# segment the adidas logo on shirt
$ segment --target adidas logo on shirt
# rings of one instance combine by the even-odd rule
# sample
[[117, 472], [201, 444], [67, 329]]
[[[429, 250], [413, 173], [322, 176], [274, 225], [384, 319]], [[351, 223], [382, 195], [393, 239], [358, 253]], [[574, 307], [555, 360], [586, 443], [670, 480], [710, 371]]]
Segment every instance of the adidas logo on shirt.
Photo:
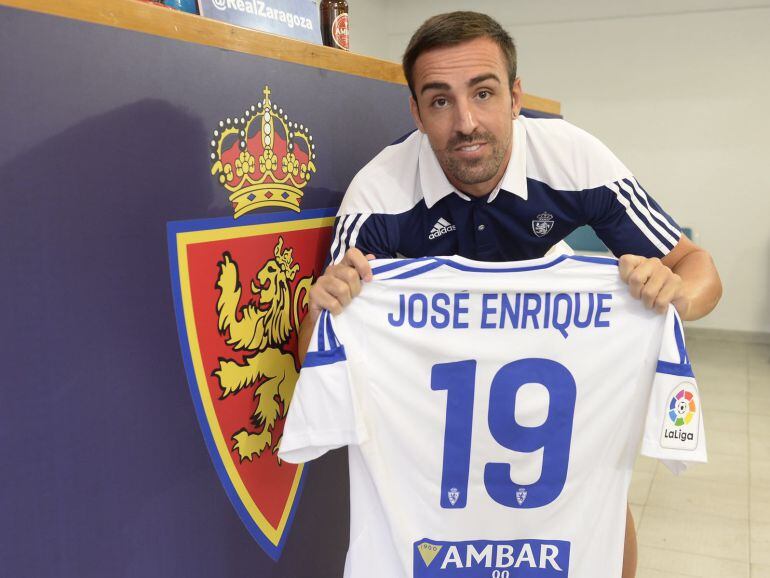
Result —
[[433, 227], [428, 237], [431, 241], [432, 240], [446, 233], [456, 230], [456, 226], [450, 223], [443, 218], [440, 218]]

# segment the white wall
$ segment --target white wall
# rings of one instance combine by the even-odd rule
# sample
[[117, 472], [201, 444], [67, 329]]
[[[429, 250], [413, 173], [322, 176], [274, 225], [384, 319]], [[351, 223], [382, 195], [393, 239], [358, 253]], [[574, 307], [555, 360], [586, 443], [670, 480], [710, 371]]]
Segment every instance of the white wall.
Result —
[[387, 0], [348, 0], [349, 12], [350, 40], [350, 48], [352, 52], [387, 59], [389, 58], [387, 49], [389, 37], [388, 32], [388, 4]]
[[[697, 7], [708, 9], [685, 13], [637, 14], [626, 5], [626, 15], [614, 13], [602, 18], [610, 4], [590, 1], [565, 3], [564, 21], [554, 21], [555, 1], [537, 4], [522, 1], [496, 2], [488, 0], [476, 4], [500, 20], [515, 37], [519, 50], [519, 71], [527, 92], [561, 101], [565, 118], [599, 136], [634, 172], [639, 180], [681, 224], [694, 228], [698, 242], [712, 253], [722, 276], [725, 292], [718, 309], [694, 327], [770, 332], [770, 7], [712, 9], [726, 2], [717, 0], [675, 3], [679, 9]], [[430, 14], [462, 7], [463, 3], [454, 1], [413, 3], [388, 1], [388, 38], [369, 45], [379, 56], [398, 60], [412, 31]], [[530, 5], [539, 12], [527, 16]], [[664, 9], [654, 3], [646, 9]]]

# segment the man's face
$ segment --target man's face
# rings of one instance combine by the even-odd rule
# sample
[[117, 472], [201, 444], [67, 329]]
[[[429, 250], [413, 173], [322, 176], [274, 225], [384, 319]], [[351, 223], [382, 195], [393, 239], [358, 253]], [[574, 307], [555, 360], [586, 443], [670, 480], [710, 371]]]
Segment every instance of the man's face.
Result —
[[509, 87], [506, 63], [501, 49], [490, 38], [479, 38], [455, 46], [438, 48], [421, 54], [416, 60], [413, 71], [413, 77], [416, 100], [410, 98], [410, 108], [418, 128], [426, 134], [444, 172], [452, 185], [461, 191], [474, 196], [482, 196], [489, 193], [503, 176], [512, 152], [512, 118], [520, 110], [521, 88], [517, 78], [512, 91]]

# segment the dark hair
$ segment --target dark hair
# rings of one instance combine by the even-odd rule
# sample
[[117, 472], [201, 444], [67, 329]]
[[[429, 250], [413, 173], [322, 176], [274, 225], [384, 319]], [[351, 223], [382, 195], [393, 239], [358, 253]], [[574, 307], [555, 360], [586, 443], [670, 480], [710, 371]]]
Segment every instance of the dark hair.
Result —
[[419, 55], [434, 48], [457, 45], [474, 39], [486, 37], [498, 44], [506, 61], [510, 87], [512, 88], [516, 77], [516, 68], [517, 62], [514, 41], [498, 22], [489, 16], [484, 14], [468, 11], [457, 11], [434, 16], [425, 21], [411, 38], [403, 57], [402, 62], [403, 70], [412, 95], [416, 100], [413, 78], [413, 68]]

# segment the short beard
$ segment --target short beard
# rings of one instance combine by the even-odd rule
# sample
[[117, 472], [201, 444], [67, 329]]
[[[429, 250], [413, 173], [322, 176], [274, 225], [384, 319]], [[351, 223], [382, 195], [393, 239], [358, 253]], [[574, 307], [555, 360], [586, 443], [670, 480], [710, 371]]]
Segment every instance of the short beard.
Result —
[[[505, 158], [510, 142], [510, 137], [505, 143], [501, 143], [492, 133], [474, 133], [470, 135], [457, 135], [450, 140], [445, 150], [438, 151], [434, 149], [442, 169], [456, 181], [465, 184], [472, 185], [486, 182], [493, 178], [498, 172]], [[460, 146], [471, 144], [479, 141], [485, 141], [491, 148], [491, 155], [487, 158], [483, 158], [472, 161], [464, 161], [452, 156], [449, 152]]]

